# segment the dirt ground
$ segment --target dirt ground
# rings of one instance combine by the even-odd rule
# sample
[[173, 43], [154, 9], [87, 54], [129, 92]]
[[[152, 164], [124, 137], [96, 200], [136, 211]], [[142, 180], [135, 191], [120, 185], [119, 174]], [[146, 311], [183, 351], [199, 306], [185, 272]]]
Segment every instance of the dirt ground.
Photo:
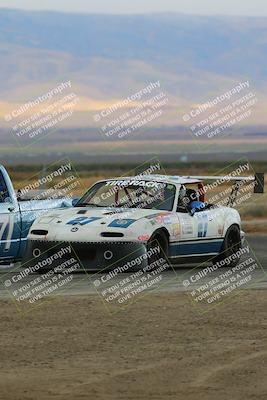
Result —
[[0, 400], [49, 399], [75, 400], [84, 399], [163, 400], [176, 399], [186, 400], [197, 399], [208, 400], [267, 399], [266, 367], [267, 363], [267, 291], [247, 291], [204, 314], [197, 313], [186, 294], [150, 294], [126, 310], [110, 315], [98, 297], [58, 297], [26, 315], [19, 314], [11, 301], [0, 301], [1, 329], [0, 352]]

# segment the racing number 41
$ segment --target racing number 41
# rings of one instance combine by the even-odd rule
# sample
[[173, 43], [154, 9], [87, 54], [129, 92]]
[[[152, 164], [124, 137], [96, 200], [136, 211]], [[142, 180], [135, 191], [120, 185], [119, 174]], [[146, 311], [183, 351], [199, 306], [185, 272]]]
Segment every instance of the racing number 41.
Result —
[[67, 222], [67, 225], [86, 225], [95, 221], [102, 218], [99, 217], [79, 217], [73, 220], [69, 220], [71, 221]]

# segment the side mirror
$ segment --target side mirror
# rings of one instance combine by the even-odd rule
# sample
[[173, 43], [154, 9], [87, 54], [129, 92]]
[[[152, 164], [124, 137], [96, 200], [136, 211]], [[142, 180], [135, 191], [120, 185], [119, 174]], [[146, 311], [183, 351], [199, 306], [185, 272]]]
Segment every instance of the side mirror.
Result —
[[79, 201], [79, 198], [76, 198], [72, 200], [72, 206], [75, 207]]

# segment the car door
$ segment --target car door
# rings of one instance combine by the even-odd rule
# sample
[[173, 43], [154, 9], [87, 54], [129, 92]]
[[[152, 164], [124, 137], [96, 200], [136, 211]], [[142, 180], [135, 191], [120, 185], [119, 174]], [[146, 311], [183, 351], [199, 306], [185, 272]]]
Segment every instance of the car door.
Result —
[[[187, 254], [192, 255], [210, 254], [212, 255], [217, 253], [220, 251], [222, 244], [222, 235], [223, 223], [222, 216], [218, 209], [211, 208], [207, 209], [203, 208], [203, 210], [199, 210], [191, 215], [189, 211], [187, 212], [179, 213], [181, 229], [181, 241], [183, 250], [185, 249]], [[194, 186], [190, 185], [190, 189], [195, 191], [197, 194], [198, 188], [197, 184]], [[182, 189], [186, 189], [186, 185], [185, 187]]]
[[187, 188], [185, 185], [181, 185], [179, 192], [177, 203], [177, 207], [176, 211], [177, 211], [179, 217], [181, 236], [181, 240], [184, 241], [190, 241], [190, 240], [198, 238], [199, 236], [200, 225], [202, 224], [202, 217], [200, 222], [200, 219], [195, 215], [197, 214], [191, 215], [189, 211], [183, 202], [183, 199], [185, 195]]
[[197, 218], [198, 224], [198, 237], [201, 238], [221, 238], [223, 234], [224, 219], [224, 215], [220, 209], [215, 207], [216, 208], [210, 207], [212, 208], [197, 213], [193, 216]]

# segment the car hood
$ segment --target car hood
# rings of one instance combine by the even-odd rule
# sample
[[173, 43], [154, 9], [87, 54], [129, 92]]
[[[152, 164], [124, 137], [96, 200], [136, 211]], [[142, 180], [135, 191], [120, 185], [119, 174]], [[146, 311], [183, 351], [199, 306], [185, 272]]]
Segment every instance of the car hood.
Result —
[[123, 232], [123, 237], [133, 240], [144, 234], [148, 235], [152, 233], [153, 227], [148, 221], [162, 215], [169, 215], [169, 212], [144, 209], [130, 209], [126, 210], [91, 207], [85, 208], [74, 207], [76, 208], [56, 210], [45, 215], [35, 221], [28, 238], [36, 240], [38, 234], [40, 239], [52, 241], [92, 241], [103, 240], [103, 232]]
[[123, 210], [123, 211], [119, 208], [115, 209], [105, 208], [81, 207], [74, 207], [76, 208], [63, 209], [57, 210], [53, 212], [50, 212], [36, 221], [42, 223], [49, 220], [49, 224], [52, 223], [63, 224], [67, 224], [71, 221], [76, 221], [77, 225], [83, 225], [83, 219], [84, 221], [92, 219], [91, 223], [95, 225], [98, 221], [100, 223], [107, 222], [105, 223], [111, 222], [115, 220], [138, 220], [144, 218], [153, 216], [157, 217], [159, 215], [164, 214], [168, 214], [168, 212], [160, 210], [142, 209], [133, 209]]

